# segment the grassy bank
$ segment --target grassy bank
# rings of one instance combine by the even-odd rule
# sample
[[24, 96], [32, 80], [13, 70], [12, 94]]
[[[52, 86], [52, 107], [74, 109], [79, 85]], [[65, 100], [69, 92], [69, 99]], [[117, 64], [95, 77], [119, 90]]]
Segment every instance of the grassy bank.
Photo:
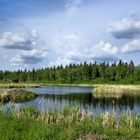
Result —
[[86, 83], [78, 84], [67, 84], [51, 83], [41, 83], [37, 82], [39, 83], [0, 83], [0, 88], [20, 88], [33, 87], [48, 86], [74, 86], [89, 87], [111, 87], [109, 86], [113, 87], [117, 87], [118, 86], [122, 88], [130, 88], [128, 89], [137, 88], [139, 91], [140, 89], [140, 84], [135, 84], [137, 85], [133, 84], [97, 84], [89, 83], [91, 84]]
[[94, 89], [93, 90], [93, 96], [98, 98], [103, 97], [112, 97], [119, 98], [123, 96], [121, 95], [128, 94], [140, 94], [140, 85], [96, 85]]
[[56, 83], [58, 84], [54, 83], [50, 84], [52, 83], [0, 83], [0, 88], [24, 88], [33, 87], [34, 88], [42, 86], [74, 86], [89, 87], [93, 87], [93, 84], [60, 84]]
[[20, 88], [33, 87], [39, 87], [43, 84], [39, 83], [0, 83], [0, 88]]
[[[123, 94], [133, 94], [137, 93], [135, 94], [140, 94], [140, 85], [122, 85], [118, 84], [120, 85], [104, 84], [54, 84], [56, 86], [73, 86], [71, 87], [75, 86], [84, 87], [89, 87], [93, 88], [93, 95], [96, 97], [116, 97], [118, 98], [122, 97]], [[53, 84], [47, 84], [48, 85], [54, 86], [53, 85]]]
[[1, 103], [10, 101], [15, 102], [23, 102], [31, 100], [36, 98], [37, 95], [35, 93], [21, 89], [0, 89], [0, 101]]
[[105, 113], [97, 117], [95, 117], [88, 113], [84, 112], [81, 113], [77, 107], [75, 107], [71, 110], [67, 109], [66, 107], [64, 108], [60, 111], [57, 110], [53, 111], [49, 111], [42, 114], [35, 110], [34, 108], [25, 107], [16, 112], [12, 111], [12, 112], [6, 115], [0, 113], [0, 136], [1, 140], [8, 140], [12, 139], [17, 140], [52, 140], [88, 140], [92, 139], [101, 140], [136, 140], [140, 139], [140, 119], [138, 116], [134, 115], [121, 114], [119, 123], [116, 121], [116, 117], [115, 113], [112, 115], [108, 114], [110, 113]]
[[132, 91], [132, 90], [136, 92], [136, 91], [140, 91], [140, 85], [133, 85], [135, 84], [130, 85], [116, 84], [85, 84], [87, 83], [83, 84], [49, 84], [45, 83], [47, 84], [41, 84], [44, 85], [48, 86], [46, 85], [55, 86], [70, 86], [74, 87], [72, 86], [86, 87], [90, 87], [97, 88], [95, 87], [102, 88], [112, 88], [119, 89], [120, 88], [126, 91]]
[[89, 87], [93, 88], [93, 95], [97, 97], [97, 96], [101, 97], [99, 96], [106, 96], [115, 97], [113, 96], [121, 97], [122, 95], [123, 94], [128, 93], [132, 94], [136, 93], [140, 93], [140, 85], [123, 85], [117, 84], [119, 85], [105, 84], [56, 84], [40, 83], [8, 83], [2, 84], [1, 82], [0, 86], [1, 90], [3, 88], [10, 88], [8, 89], [17, 88], [25, 88], [32, 87], [34, 88], [42, 86], [73, 86], [71, 87], [75, 86], [84, 87]]

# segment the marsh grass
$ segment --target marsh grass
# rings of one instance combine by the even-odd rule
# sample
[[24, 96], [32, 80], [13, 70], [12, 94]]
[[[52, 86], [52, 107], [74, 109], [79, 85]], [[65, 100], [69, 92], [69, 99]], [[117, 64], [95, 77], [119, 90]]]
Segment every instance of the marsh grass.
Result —
[[23, 102], [31, 100], [36, 98], [37, 95], [35, 93], [28, 91], [27, 91], [23, 89], [1, 89], [0, 92], [0, 101], [1, 103], [10, 101], [17, 102]]
[[117, 99], [122, 98], [123, 94], [119, 94], [109, 93], [97, 93], [99, 94], [95, 93], [97, 94], [93, 93], [94, 98], [116, 98]]
[[43, 84], [39, 83], [41, 84], [35, 83], [0, 83], [0, 88], [20, 88], [33, 87], [39, 87]]
[[80, 111], [78, 107], [76, 106], [75, 106], [71, 109], [67, 109], [69, 108], [65, 107], [61, 110], [49, 110], [43, 113], [42, 113], [38, 111], [33, 107], [24, 107], [20, 109], [17, 111], [13, 111], [13, 110], [7, 114], [0, 113], [0, 136], [1, 140], [10, 140], [8, 139], [21, 140], [48, 140], [78, 140], [82, 139], [86, 140], [90, 139], [107, 140], [130, 140], [128, 139], [138, 140], [140, 137], [140, 119], [138, 115], [132, 114], [121, 114], [120, 117], [119, 122], [116, 121], [116, 115], [115, 113], [111, 114], [108, 112], [106, 112], [100, 115], [95, 117], [94, 114], [83, 111]]
[[2, 90], [1, 88], [0, 93], [0, 102], [4, 102], [9, 101], [10, 97], [10, 92], [7, 90]]
[[99, 85], [95, 87], [92, 92], [94, 97], [98, 98], [103, 97], [109, 97], [116, 98], [120, 98], [125, 94], [139, 94], [140, 92], [140, 86], [138, 85]]

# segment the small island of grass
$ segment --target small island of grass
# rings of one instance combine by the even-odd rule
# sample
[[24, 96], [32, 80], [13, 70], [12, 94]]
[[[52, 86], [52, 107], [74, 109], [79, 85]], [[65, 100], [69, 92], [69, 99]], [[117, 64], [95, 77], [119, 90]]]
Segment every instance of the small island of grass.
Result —
[[0, 89], [0, 102], [10, 102], [8, 101], [17, 102], [23, 102], [35, 99], [37, 95], [34, 93], [30, 91], [28, 91], [24, 89]]

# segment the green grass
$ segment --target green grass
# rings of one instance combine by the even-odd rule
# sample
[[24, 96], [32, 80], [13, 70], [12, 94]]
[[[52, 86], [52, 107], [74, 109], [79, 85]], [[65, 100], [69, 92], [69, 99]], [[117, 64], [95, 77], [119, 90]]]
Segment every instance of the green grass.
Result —
[[23, 107], [19, 112], [15, 112], [7, 114], [3, 115], [5, 114], [0, 113], [0, 139], [3, 140], [58, 140], [76, 140], [81, 138], [82, 139], [87, 140], [91, 138], [97, 138], [100, 140], [135, 140], [139, 140], [140, 138], [140, 119], [137, 115], [132, 115], [122, 114], [119, 123], [116, 122], [115, 115], [111, 115], [107, 113], [101, 115], [97, 117], [94, 117], [90, 115], [91, 114], [85, 112], [81, 113], [77, 107], [75, 107], [71, 110], [70, 110], [65, 107], [60, 111], [56, 110], [54, 111], [50, 111], [50, 110], [43, 114], [40, 113], [33, 108], [27, 107]]
[[20, 88], [33, 87], [40, 87], [41, 86], [41, 82], [40, 84], [36, 83], [0, 83], [0, 88]]
[[94, 84], [93, 82], [89, 84], [88, 83], [78, 84], [60, 84], [56, 83], [58, 84], [54, 83], [55, 84], [51, 83], [53, 84], [49, 83], [0, 83], [0, 88], [20, 88], [33, 87], [48, 86], [46, 85], [57, 86], [74, 86], [89, 87], [95, 87], [93, 88], [98, 87], [105, 87], [103, 88], [110, 87], [114, 87], [112, 88], [116, 87], [115, 88], [119, 87], [123, 88], [127, 90], [127, 89], [130, 90], [140, 91], [140, 84], [135, 85], [133, 84], [126, 84], [128, 85], [124, 84]]

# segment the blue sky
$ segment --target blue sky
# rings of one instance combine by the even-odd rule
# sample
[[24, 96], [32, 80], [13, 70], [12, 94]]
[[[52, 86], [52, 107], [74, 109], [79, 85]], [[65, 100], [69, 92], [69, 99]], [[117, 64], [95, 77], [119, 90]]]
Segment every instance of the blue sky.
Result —
[[127, 61], [133, 60], [135, 64], [139, 64], [140, 54], [140, 7], [139, 9], [140, 4], [139, 0], [95, 0], [0, 0], [0, 69], [4, 70], [6, 69], [10, 70], [25, 69], [23, 68], [31, 69], [32, 67], [39, 68], [63, 64], [64, 65], [71, 63], [78, 63], [86, 61], [89, 62], [93, 62], [96, 60], [100, 62], [103, 61], [111, 62], [120, 60]]

